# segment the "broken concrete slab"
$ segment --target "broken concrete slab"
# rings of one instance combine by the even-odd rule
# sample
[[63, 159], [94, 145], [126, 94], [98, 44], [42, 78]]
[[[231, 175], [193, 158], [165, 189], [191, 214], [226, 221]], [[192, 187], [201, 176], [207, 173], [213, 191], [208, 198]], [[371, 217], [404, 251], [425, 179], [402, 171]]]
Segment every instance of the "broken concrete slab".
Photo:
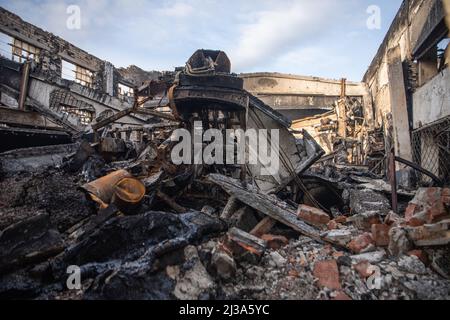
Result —
[[352, 255], [350, 258], [356, 263], [366, 261], [372, 264], [375, 264], [379, 262], [386, 256], [386, 252], [383, 250], [378, 251], [365, 253], [364, 253], [356, 255]]
[[280, 253], [276, 251], [273, 251], [269, 253], [270, 258], [272, 262], [273, 262], [276, 267], [280, 268], [284, 267], [287, 261], [287, 259], [282, 256], [281, 255]]
[[196, 300], [207, 297], [215, 290], [216, 285], [212, 278], [208, 273], [199, 258], [196, 246], [187, 246], [184, 251], [185, 262], [180, 267], [178, 266], [166, 267], [169, 268], [174, 268], [171, 272], [176, 283], [173, 293], [176, 298], [182, 300]]
[[408, 236], [414, 243], [417, 246], [423, 247], [424, 246], [441, 246], [446, 245], [450, 243], [450, 220], [444, 220], [434, 224], [426, 224], [421, 226], [415, 227], [405, 227]]
[[343, 229], [339, 229], [337, 230], [332, 230], [323, 235], [322, 234], [323, 239], [327, 241], [341, 246], [346, 247], [348, 243], [352, 240], [352, 232], [349, 230]]
[[388, 199], [382, 194], [369, 189], [364, 189], [360, 190], [356, 189], [352, 189], [349, 193], [350, 193], [350, 207], [355, 215], [369, 216], [374, 213], [384, 216], [388, 214], [391, 209], [391, 207]]
[[235, 276], [237, 268], [236, 264], [232, 256], [223, 250], [217, 249], [212, 253], [211, 263], [217, 275], [222, 279], [226, 281], [230, 279]]
[[389, 234], [390, 241], [389, 244], [388, 249], [391, 255], [398, 256], [404, 254], [405, 254], [413, 248], [413, 246], [409, 238], [405, 229], [401, 227], [395, 227], [390, 229]]

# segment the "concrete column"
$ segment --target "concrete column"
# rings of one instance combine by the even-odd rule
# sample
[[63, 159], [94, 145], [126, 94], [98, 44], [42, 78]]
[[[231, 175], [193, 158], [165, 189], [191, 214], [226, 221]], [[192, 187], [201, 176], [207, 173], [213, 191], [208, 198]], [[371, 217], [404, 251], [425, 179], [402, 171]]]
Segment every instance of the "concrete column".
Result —
[[408, 114], [407, 108], [406, 91], [404, 80], [400, 46], [398, 46], [388, 51], [388, 67], [389, 87], [391, 106], [391, 110], [393, 122], [393, 135], [395, 146], [395, 151], [396, 155], [407, 160], [412, 161], [412, 152]]
[[104, 74], [105, 91], [108, 95], [113, 96], [114, 96], [114, 67], [112, 63], [105, 61]]

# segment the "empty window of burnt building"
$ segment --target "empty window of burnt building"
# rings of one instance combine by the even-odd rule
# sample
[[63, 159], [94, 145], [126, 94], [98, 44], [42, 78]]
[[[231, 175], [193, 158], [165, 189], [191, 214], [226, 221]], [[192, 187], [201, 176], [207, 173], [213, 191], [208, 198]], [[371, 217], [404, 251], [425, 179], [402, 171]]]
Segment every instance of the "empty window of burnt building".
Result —
[[[418, 82], [413, 95], [413, 120], [412, 141], [413, 161], [420, 165], [444, 181], [448, 181], [450, 177], [450, 117], [442, 111], [449, 100], [448, 85], [449, 74], [448, 69], [448, 54], [450, 41], [448, 36], [449, 32], [443, 18], [432, 28], [424, 28], [423, 33], [419, 38], [419, 44], [413, 52], [413, 56], [417, 64], [417, 78]], [[428, 184], [432, 182], [427, 176], [419, 175], [421, 184]]]
[[445, 54], [449, 49], [450, 40], [448, 36], [448, 29], [443, 20], [434, 30], [427, 35], [427, 36], [416, 49], [413, 54], [417, 64], [418, 74], [418, 85], [419, 87], [425, 84], [448, 65], [448, 61], [446, 61]]
[[34, 60], [35, 62], [39, 62], [39, 57], [41, 49], [25, 41], [20, 40], [0, 32], [0, 54], [5, 57], [19, 63], [22, 63], [28, 60]]
[[132, 98], [134, 95], [134, 91], [132, 87], [122, 83], [118, 83], [118, 97], [121, 99], [125, 99]]
[[62, 78], [73, 81], [87, 87], [92, 88], [93, 86], [93, 73], [91, 70], [69, 62], [65, 60], [62, 60]]

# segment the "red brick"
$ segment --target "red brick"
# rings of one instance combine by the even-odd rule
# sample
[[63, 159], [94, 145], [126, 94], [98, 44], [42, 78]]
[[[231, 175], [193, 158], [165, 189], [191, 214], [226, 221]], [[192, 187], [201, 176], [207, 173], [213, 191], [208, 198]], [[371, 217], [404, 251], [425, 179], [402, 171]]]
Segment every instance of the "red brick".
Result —
[[313, 276], [318, 279], [317, 284], [321, 287], [326, 287], [330, 289], [338, 290], [341, 289], [338, 266], [335, 260], [330, 260], [326, 261], [319, 261], [315, 263], [314, 267]]
[[332, 255], [334, 259], [335, 258], [336, 259], [345, 255], [343, 252], [339, 251], [338, 251], [336, 253], [335, 251]]
[[405, 217], [409, 225], [414, 227], [421, 226], [425, 224], [431, 224], [448, 217], [448, 212], [444, 205], [449, 204], [450, 197], [448, 189], [434, 188], [427, 188], [425, 189], [419, 189], [414, 199], [410, 203], [405, 212]]
[[327, 225], [328, 230], [334, 230], [338, 228], [338, 224], [335, 220], [331, 220]]
[[343, 224], [347, 222], [347, 217], [345, 216], [339, 216], [334, 219], [337, 223]]
[[422, 250], [411, 250], [413, 251], [409, 251], [408, 254], [410, 256], [415, 256], [419, 258], [425, 265], [428, 265], [429, 263], [429, 259], [427, 253]]
[[331, 244], [327, 244], [319, 251], [323, 254], [327, 255], [331, 255], [333, 252], [333, 248]]
[[362, 278], [366, 279], [371, 276], [373, 272], [369, 272], [369, 268], [371, 265], [370, 263], [366, 261], [362, 261], [353, 266], [353, 267], [359, 274]]
[[286, 237], [282, 236], [269, 234], [264, 234], [266, 235], [261, 236], [261, 239], [266, 241], [269, 248], [276, 250], [281, 248], [285, 246], [289, 243], [289, 241]]
[[445, 205], [450, 206], [450, 196], [445, 196], [445, 197], [443, 196], [441, 200]]
[[421, 217], [416, 217], [414, 216], [408, 220], [408, 225], [412, 227], [417, 227], [422, 226], [427, 222]]
[[405, 212], [405, 218], [408, 222], [413, 217], [417, 210], [418, 206], [416, 204], [412, 203], [410, 203], [406, 209]]
[[388, 246], [389, 244], [389, 232], [390, 228], [388, 225], [384, 224], [375, 224], [373, 225], [372, 226], [372, 237], [374, 241], [377, 246]]
[[317, 226], [321, 227], [325, 226], [330, 222], [330, 218], [328, 214], [321, 210], [316, 208], [311, 207], [304, 205], [300, 205], [298, 208], [297, 215], [300, 220], [304, 220], [306, 222], [315, 226]]
[[446, 188], [442, 190], [441, 199], [442, 202], [447, 205], [450, 205], [450, 188]]
[[349, 249], [355, 253], [360, 253], [370, 245], [373, 244], [373, 240], [371, 234], [369, 233], [365, 233], [363, 234], [358, 236], [351, 241], [347, 246]]
[[290, 271], [289, 269], [288, 275], [295, 278], [300, 278], [300, 274], [297, 270], [293, 269], [291, 269]]

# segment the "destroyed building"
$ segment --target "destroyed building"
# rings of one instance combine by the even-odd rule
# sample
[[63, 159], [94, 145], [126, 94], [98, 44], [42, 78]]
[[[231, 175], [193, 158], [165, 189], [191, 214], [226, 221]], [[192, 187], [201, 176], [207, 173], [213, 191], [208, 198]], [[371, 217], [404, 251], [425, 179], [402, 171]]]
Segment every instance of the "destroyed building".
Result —
[[[230, 299], [448, 299], [450, 295], [450, 126], [449, 35], [444, 1], [406, 0], [402, 5], [362, 82], [270, 73], [233, 74], [228, 56], [223, 51], [198, 49], [183, 66], [166, 72], [147, 72], [138, 67], [118, 68], [0, 8], [0, 131], [1, 135], [0, 184], [8, 192], [0, 195], [0, 299]], [[262, 160], [254, 163], [172, 163], [176, 128], [195, 137], [188, 145], [194, 150], [197, 128], [228, 134], [228, 130], [251, 130], [262, 132], [270, 150], [279, 150], [279, 168], [273, 173]], [[239, 155], [239, 139], [234, 136], [221, 147]], [[243, 158], [257, 153], [258, 147], [244, 139]], [[81, 283], [70, 283], [70, 272], [79, 272]], [[216, 147], [212, 155], [222, 154]], [[378, 278], [371, 283], [375, 271]]]

